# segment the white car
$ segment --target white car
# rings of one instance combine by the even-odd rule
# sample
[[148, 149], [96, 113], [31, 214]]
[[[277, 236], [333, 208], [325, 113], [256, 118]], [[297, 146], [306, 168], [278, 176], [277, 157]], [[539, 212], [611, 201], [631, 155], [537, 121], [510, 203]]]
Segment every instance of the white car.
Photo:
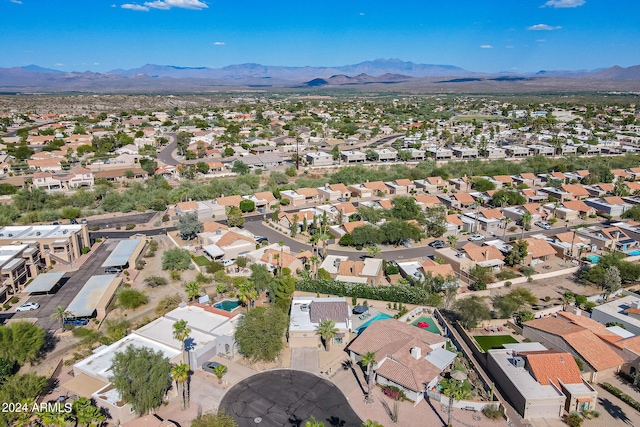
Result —
[[35, 310], [39, 308], [41, 304], [34, 302], [27, 302], [23, 304], [16, 308], [16, 312], [29, 311]]
[[545, 222], [535, 222], [535, 225], [541, 228], [546, 230], [550, 230], [551, 229], [551, 225], [549, 223]]
[[482, 235], [478, 234], [474, 234], [467, 239], [470, 241], [480, 241], [485, 239], [486, 238]]
[[224, 260], [223, 259], [222, 264], [224, 267], [228, 267], [234, 264], [237, 261], [234, 259], [230, 259], [228, 260]]

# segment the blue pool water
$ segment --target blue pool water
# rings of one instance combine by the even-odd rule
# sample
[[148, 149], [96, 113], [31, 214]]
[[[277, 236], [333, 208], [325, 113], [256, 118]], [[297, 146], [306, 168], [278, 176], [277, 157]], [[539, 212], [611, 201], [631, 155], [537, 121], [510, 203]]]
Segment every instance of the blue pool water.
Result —
[[220, 309], [231, 312], [235, 309], [240, 305], [240, 301], [238, 300], [225, 300], [214, 304], [214, 307]]
[[590, 262], [594, 264], [597, 263], [600, 258], [600, 256], [596, 255], [589, 255], [585, 258], [589, 259]]
[[640, 250], [633, 250], [635, 251], [627, 252], [627, 255], [632, 256], [636, 256], [640, 255]]
[[379, 312], [368, 320], [368, 321], [363, 324], [357, 329], [357, 333], [359, 334], [367, 328], [371, 324], [376, 321], [388, 319], [393, 318], [394, 317], [387, 314]]

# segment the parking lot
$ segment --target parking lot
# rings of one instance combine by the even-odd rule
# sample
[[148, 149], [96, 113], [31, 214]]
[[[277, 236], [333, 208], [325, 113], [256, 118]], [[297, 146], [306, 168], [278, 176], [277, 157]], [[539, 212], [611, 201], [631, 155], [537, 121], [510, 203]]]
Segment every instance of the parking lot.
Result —
[[81, 267], [77, 271], [66, 273], [63, 278], [63, 284], [56, 293], [52, 294], [35, 295], [24, 298], [20, 301], [21, 304], [28, 301], [32, 302], [36, 302], [40, 304], [40, 308], [36, 310], [23, 312], [17, 312], [12, 314], [11, 319], [20, 319], [37, 318], [37, 325], [52, 331], [57, 329], [62, 325], [55, 319], [51, 319], [51, 316], [55, 311], [58, 306], [67, 307], [89, 278], [94, 275], [104, 274], [104, 270], [101, 266], [109, 255], [118, 242], [116, 240], [102, 243]]

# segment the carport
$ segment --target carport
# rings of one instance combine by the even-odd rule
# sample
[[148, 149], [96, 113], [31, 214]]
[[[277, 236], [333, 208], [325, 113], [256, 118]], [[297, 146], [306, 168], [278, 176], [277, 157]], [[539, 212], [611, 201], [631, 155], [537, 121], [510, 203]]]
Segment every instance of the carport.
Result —
[[97, 276], [91, 276], [66, 309], [76, 318], [91, 317], [95, 316], [100, 320], [105, 317], [107, 308], [122, 280], [118, 275], [99, 275]]
[[143, 239], [128, 239], [120, 241], [109, 256], [102, 265], [106, 272], [110, 272], [121, 271], [130, 267], [131, 264], [135, 264], [135, 261], [142, 251], [145, 243]]
[[34, 279], [23, 291], [24, 293], [28, 293], [32, 294], [37, 293], [46, 293], [55, 292], [57, 289], [59, 284], [65, 273], [66, 272], [55, 272], [53, 273], [47, 273], [41, 274]]

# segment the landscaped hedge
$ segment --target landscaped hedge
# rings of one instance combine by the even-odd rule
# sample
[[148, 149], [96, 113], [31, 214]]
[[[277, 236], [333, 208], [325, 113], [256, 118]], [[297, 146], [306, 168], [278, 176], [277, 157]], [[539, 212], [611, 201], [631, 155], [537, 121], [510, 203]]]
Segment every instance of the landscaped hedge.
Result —
[[429, 293], [427, 289], [417, 286], [400, 284], [391, 286], [371, 286], [367, 284], [340, 282], [338, 281], [303, 279], [296, 280], [296, 290], [317, 293], [386, 301], [420, 305], [437, 306], [441, 304], [441, 295]]
[[637, 401], [632, 397], [628, 395], [621, 390], [614, 386], [609, 383], [602, 383], [601, 385], [604, 389], [608, 391], [623, 401], [631, 406], [635, 409], [640, 411], [640, 402]]

